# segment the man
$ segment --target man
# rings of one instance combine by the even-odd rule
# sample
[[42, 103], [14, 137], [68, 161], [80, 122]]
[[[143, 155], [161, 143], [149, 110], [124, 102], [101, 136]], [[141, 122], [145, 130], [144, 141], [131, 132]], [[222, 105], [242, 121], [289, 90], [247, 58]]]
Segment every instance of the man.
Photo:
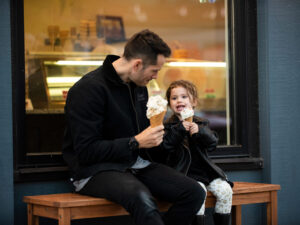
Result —
[[[196, 182], [168, 167], [152, 161], [152, 155], [160, 150], [157, 146], [161, 144], [164, 132], [162, 125], [154, 128], [149, 127], [149, 121], [146, 117], [146, 105], [148, 98], [146, 86], [151, 79], [156, 79], [158, 72], [171, 52], [166, 43], [156, 34], [148, 30], [143, 30], [132, 37], [125, 46], [123, 57], [108, 55], [102, 66], [86, 75], [69, 90], [65, 108], [67, 124], [63, 149], [63, 156], [69, 167], [72, 174], [72, 180], [78, 193], [105, 198], [120, 204], [132, 215], [136, 225], [189, 225], [204, 201], [205, 192], [201, 190]], [[158, 210], [153, 196], [174, 203], [170, 209], [162, 216]]]

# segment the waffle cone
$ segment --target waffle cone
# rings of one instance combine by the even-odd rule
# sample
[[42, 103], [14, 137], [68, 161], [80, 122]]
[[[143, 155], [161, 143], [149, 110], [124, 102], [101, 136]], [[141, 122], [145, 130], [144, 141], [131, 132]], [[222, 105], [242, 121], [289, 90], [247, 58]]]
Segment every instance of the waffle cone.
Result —
[[185, 121], [192, 122], [193, 121], [193, 117], [192, 116], [187, 118], [186, 117]]
[[164, 111], [159, 114], [155, 115], [150, 118], [150, 125], [151, 127], [155, 127], [163, 124], [163, 121], [166, 111]]

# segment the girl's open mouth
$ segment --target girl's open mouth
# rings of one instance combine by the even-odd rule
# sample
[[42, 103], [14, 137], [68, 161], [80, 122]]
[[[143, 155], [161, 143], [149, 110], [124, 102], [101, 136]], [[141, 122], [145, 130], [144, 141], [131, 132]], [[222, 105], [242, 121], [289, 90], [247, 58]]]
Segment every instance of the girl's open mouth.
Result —
[[183, 105], [180, 105], [176, 106], [177, 111], [181, 111], [186, 107]]

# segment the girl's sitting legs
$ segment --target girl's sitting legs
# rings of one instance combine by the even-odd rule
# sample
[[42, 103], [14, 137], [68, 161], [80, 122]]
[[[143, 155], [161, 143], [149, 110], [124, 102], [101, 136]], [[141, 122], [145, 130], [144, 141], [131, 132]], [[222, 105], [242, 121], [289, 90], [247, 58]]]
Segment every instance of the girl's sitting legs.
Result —
[[226, 181], [219, 178], [214, 180], [207, 186], [207, 190], [209, 190], [216, 198], [215, 213], [213, 216], [214, 221], [215, 225], [229, 225], [230, 220], [230, 216], [232, 204], [232, 196], [233, 192], [231, 187]]
[[215, 213], [224, 214], [229, 214], [231, 213], [232, 201], [232, 194], [233, 194], [231, 186], [224, 180], [220, 179], [222, 178], [218, 178], [214, 180], [207, 186], [207, 190], [209, 190], [216, 198]]

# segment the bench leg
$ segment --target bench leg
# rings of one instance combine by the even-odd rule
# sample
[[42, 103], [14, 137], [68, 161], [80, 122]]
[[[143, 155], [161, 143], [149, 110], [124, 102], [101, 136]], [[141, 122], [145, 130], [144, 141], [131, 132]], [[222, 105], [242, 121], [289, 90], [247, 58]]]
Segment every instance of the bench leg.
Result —
[[33, 214], [33, 206], [32, 204], [28, 204], [27, 207], [27, 213], [28, 221], [28, 225], [39, 225], [39, 217], [34, 215]]
[[242, 223], [242, 206], [240, 205], [235, 205], [237, 206], [232, 206], [232, 225], [241, 225]]
[[71, 225], [70, 210], [70, 208], [59, 208], [58, 213], [58, 219], [59, 223], [57, 224], [62, 225]]
[[267, 203], [267, 224], [270, 225], [276, 225], [278, 224], [277, 217], [277, 191], [271, 191], [270, 195], [271, 201]]

